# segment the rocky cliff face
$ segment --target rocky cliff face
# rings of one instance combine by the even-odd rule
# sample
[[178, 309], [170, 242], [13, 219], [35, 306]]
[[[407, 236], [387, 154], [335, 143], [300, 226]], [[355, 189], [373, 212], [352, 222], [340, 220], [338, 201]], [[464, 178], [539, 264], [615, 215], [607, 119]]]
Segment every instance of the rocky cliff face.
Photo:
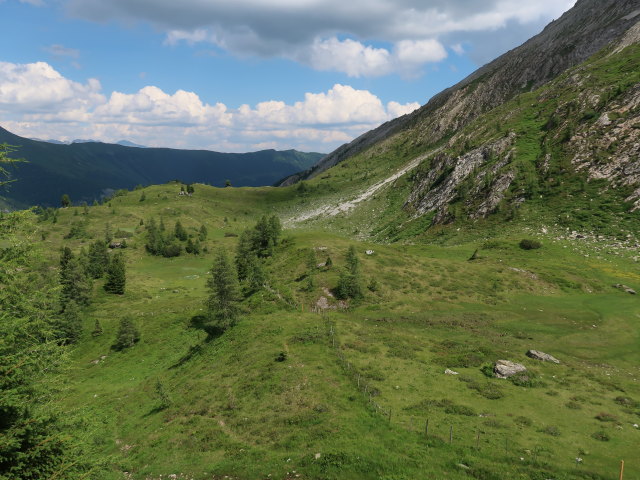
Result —
[[[640, 18], [640, 0], [578, 0], [575, 6], [556, 21], [547, 26], [542, 32], [514, 50], [508, 52], [480, 69], [458, 84], [438, 94], [417, 111], [386, 123], [343, 146], [325, 157], [310, 170], [285, 180], [282, 185], [287, 185], [305, 178], [312, 178], [336, 164], [402, 132], [411, 131], [411, 142], [413, 146], [427, 148], [467, 125], [484, 113], [525, 91], [530, 91], [548, 82], [570, 67], [577, 65], [630, 30]], [[627, 41], [633, 42], [633, 34]]]

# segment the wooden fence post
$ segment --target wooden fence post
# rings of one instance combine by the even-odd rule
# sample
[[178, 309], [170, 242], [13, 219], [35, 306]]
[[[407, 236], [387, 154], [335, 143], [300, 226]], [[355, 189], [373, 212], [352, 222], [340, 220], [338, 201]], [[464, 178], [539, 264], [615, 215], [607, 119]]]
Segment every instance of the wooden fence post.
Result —
[[621, 460], [620, 465], [620, 471], [619, 480], [623, 480], [624, 470], [624, 460]]

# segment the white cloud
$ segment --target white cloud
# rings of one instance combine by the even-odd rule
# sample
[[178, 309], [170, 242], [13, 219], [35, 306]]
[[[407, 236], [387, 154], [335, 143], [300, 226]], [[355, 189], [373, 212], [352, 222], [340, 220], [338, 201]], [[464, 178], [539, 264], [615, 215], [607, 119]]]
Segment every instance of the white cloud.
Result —
[[71, 110], [80, 109], [88, 110], [100, 103], [104, 102], [104, 96], [100, 93], [101, 87], [100, 82], [95, 79], [89, 79], [85, 85], [65, 78], [48, 64], [44, 62], [25, 64], [16, 64], [5, 62], [0, 62], [0, 109], [8, 108], [25, 114], [43, 112], [58, 112], [63, 113]]
[[326, 92], [306, 93], [303, 100], [290, 104], [275, 100], [261, 102], [252, 107], [247, 104], [232, 110], [220, 102], [212, 105], [202, 101], [196, 93], [180, 90], [170, 94], [155, 86], [147, 86], [134, 93], [113, 92], [106, 96], [97, 80], [89, 79], [83, 84], [65, 78], [48, 64], [43, 62], [22, 65], [0, 62], [0, 115], [4, 127], [24, 136], [65, 140], [77, 138], [93, 138], [105, 141], [115, 141], [125, 138], [144, 145], [183, 148], [204, 148], [218, 150], [248, 151], [266, 145], [283, 149], [294, 148], [327, 152], [385, 121], [418, 108], [418, 103], [401, 104], [391, 101], [385, 106], [378, 97], [366, 90], [359, 90], [347, 85], [336, 84]]
[[[354, 76], [374, 76], [395, 73], [414, 75], [424, 63], [441, 61], [446, 55], [439, 40], [444, 35], [454, 46], [465, 42], [471, 33], [509, 30], [507, 37], [521, 32], [523, 42], [531, 33], [521, 25], [530, 25], [556, 18], [573, 5], [576, 0], [539, 0], [532, 2], [517, 0], [351, 0], [347, 2], [340, 0], [237, 0], [233, 2], [192, 0], [126, 0], [65, 0], [70, 14], [97, 21], [113, 20], [150, 22], [167, 33], [166, 44], [208, 42], [233, 54], [243, 56], [282, 57], [296, 60], [319, 70], [335, 70]], [[499, 41], [490, 53], [495, 56], [503, 51], [504, 45]]]

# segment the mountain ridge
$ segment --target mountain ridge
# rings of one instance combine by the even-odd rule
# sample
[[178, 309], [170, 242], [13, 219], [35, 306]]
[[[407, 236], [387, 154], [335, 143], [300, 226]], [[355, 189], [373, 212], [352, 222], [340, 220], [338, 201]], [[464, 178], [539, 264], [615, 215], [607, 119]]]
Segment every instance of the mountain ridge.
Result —
[[189, 183], [208, 183], [223, 187], [227, 179], [235, 186], [264, 186], [271, 185], [288, 175], [306, 168], [324, 155], [317, 153], [307, 153], [294, 150], [278, 151], [271, 149], [246, 153], [223, 153], [204, 150], [185, 150], [165, 148], [143, 148], [96, 142], [75, 143], [64, 145], [32, 140], [18, 136], [0, 127], [0, 142], [19, 147], [13, 156], [28, 160], [10, 167], [12, 178], [20, 181], [21, 188], [14, 188], [4, 193], [5, 203], [12, 207], [24, 207], [33, 205], [52, 206], [57, 204], [62, 194], [69, 194], [74, 202], [84, 201], [91, 202], [109, 191], [125, 188], [130, 189], [139, 184], [146, 185], [162, 183], [176, 179]]
[[295, 174], [281, 182], [282, 186], [290, 185], [300, 180], [312, 178], [344, 160], [368, 149], [417, 124], [422, 132], [421, 136], [412, 140], [413, 145], [431, 146], [479, 116], [524, 91], [531, 91], [549, 81], [567, 69], [582, 62], [608, 44], [617, 39], [635, 25], [637, 18], [634, 14], [640, 7], [638, 0], [579, 0], [573, 8], [545, 27], [541, 33], [482, 67], [458, 83], [435, 95], [424, 105], [413, 112], [385, 123], [331, 152], [306, 172]]

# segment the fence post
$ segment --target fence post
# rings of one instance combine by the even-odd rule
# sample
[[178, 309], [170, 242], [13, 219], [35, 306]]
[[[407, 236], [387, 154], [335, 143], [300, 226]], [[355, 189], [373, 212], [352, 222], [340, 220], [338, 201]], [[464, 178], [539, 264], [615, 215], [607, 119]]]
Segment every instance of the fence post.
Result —
[[619, 480], [623, 480], [624, 470], [624, 460], [621, 460], [620, 465], [620, 471]]
[[453, 427], [451, 424], [450, 428], [449, 443], [452, 444], [453, 432]]

